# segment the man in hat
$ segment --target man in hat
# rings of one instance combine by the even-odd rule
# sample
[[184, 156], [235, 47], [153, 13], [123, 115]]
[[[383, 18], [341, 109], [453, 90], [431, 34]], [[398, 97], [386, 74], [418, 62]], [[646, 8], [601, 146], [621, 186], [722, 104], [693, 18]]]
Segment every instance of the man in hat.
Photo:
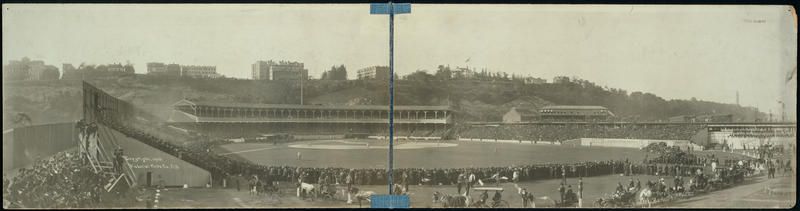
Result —
[[520, 192], [521, 198], [522, 198], [523, 208], [528, 208], [529, 206], [529, 202], [532, 201], [533, 197], [531, 193], [526, 190], [526, 188], [522, 188]]
[[467, 180], [466, 182], [467, 186], [465, 192], [467, 196], [469, 196], [470, 190], [474, 185], [474, 184], [476, 181], [476, 176], [471, 170], [469, 171], [468, 172]]
[[570, 184], [567, 191], [567, 192], [565, 194], [567, 202], [571, 203], [570, 204], [577, 201], [579, 199], [573, 191]]
[[457, 193], [460, 194], [461, 194], [461, 191], [462, 187], [465, 183], [466, 178], [465, 177], [464, 173], [460, 173], [457, 177]]
[[565, 192], [566, 190], [565, 189], [564, 182], [562, 182], [559, 187], [558, 190], [560, 194], [560, 200], [562, 204], [564, 202]]

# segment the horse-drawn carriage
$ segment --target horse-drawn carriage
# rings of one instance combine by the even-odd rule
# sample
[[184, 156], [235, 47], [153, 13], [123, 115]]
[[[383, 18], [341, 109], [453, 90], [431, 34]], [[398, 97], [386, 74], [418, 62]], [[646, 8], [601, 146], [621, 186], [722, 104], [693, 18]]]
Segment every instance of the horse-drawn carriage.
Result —
[[[506, 201], [501, 199], [497, 200], [492, 199], [488, 199], [484, 201], [479, 198], [478, 200], [474, 200], [472, 204], [469, 205], [469, 207], [476, 208], [506, 208], [510, 207], [509, 203]], [[488, 191], [502, 192], [504, 189], [501, 187], [477, 187], [472, 189], [477, 192], [479, 191], [483, 191], [488, 194]]]
[[[506, 208], [511, 207], [507, 201], [501, 199], [497, 200], [493, 200], [487, 196], [485, 201], [481, 199], [483, 197], [480, 197], [476, 200], [472, 199], [467, 196], [459, 194], [455, 195], [451, 195], [446, 193], [435, 191], [433, 195], [433, 203], [442, 203], [444, 208], [449, 208], [453, 207], [458, 208], [468, 207], [475, 208]], [[473, 189], [475, 191], [484, 191], [488, 196], [488, 191], [493, 191], [500, 192], [504, 189], [500, 187], [478, 187]]]
[[596, 206], [601, 207], [632, 207], [635, 203], [636, 196], [636, 192], [623, 191], [619, 192], [616, 192], [606, 199], [602, 198], [598, 199], [595, 203]]

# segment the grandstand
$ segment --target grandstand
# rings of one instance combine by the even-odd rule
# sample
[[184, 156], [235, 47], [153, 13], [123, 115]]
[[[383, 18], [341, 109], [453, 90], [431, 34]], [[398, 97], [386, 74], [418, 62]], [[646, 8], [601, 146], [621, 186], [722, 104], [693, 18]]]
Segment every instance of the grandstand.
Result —
[[[256, 137], [263, 134], [286, 133], [296, 136], [311, 135], [342, 135], [350, 133], [367, 134], [374, 136], [388, 136], [388, 128], [389, 116], [387, 106], [364, 105], [348, 106], [318, 105], [253, 104], [241, 103], [200, 102], [181, 100], [173, 105], [174, 110], [169, 123], [178, 127], [199, 131], [215, 137], [226, 138]], [[440, 137], [445, 136], [453, 121], [453, 115], [448, 106], [394, 106], [395, 112], [394, 120], [396, 135], [401, 136], [435, 136]]]
[[764, 144], [781, 145], [788, 145], [793, 144], [796, 140], [796, 124], [780, 123], [763, 123], [759, 124], [716, 124], [708, 125], [709, 137], [709, 142], [719, 145], [724, 145], [731, 149], [744, 149], [748, 148], [753, 149]]
[[[796, 134], [796, 124], [792, 123], [646, 123], [612, 122], [595, 123], [583, 122], [562, 122], [558, 123], [536, 123], [514, 124], [482, 123], [470, 123], [458, 128], [459, 139], [540, 141], [553, 142], [582, 139], [607, 139], [607, 142], [618, 142], [622, 140], [635, 140], [643, 143], [655, 140], [662, 140], [666, 142], [679, 141], [687, 141], [702, 146], [728, 145], [729, 149], [741, 149], [746, 145], [751, 148], [765, 143], [780, 144], [787, 144], [793, 141]], [[640, 144], [631, 142], [631, 146], [639, 146]]]

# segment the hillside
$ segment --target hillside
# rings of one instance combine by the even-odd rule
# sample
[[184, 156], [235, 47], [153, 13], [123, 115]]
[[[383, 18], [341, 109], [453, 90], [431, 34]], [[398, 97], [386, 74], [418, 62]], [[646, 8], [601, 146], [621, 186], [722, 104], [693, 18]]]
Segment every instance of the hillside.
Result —
[[[535, 108], [547, 105], [561, 104], [570, 105], [605, 105], [624, 120], [637, 121], [655, 121], [678, 115], [695, 114], [732, 113], [738, 121], [752, 121], [755, 117], [764, 115], [751, 108], [745, 108], [734, 105], [694, 100], [665, 100], [653, 94], [636, 92], [629, 94], [624, 90], [600, 88], [584, 81], [569, 82], [557, 84], [528, 85], [512, 81], [481, 81], [459, 80], [453, 81], [431, 80], [402, 80], [396, 82], [395, 104], [400, 105], [451, 105], [456, 111], [459, 121], [500, 121], [502, 115], [513, 106]], [[229, 79], [214, 80], [194, 79], [164, 79], [141, 75], [127, 77], [91, 79], [89, 82], [117, 97], [128, 101], [161, 117], [168, 117], [171, 112], [171, 105], [183, 98], [197, 100], [235, 102], [300, 104], [300, 85], [295, 83], [275, 81], [260, 81]], [[16, 124], [23, 124], [14, 121], [18, 113], [28, 114], [34, 124], [41, 124], [77, 120], [80, 116], [81, 82], [73, 80], [58, 80], [54, 81], [20, 81], [3, 83], [3, 128], [9, 128]], [[304, 83], [305, 104], [344, 105], [368, 104], [377, 105], [387, 105], [389, 96], [386, 81], [327, 81], [313, 80]]]

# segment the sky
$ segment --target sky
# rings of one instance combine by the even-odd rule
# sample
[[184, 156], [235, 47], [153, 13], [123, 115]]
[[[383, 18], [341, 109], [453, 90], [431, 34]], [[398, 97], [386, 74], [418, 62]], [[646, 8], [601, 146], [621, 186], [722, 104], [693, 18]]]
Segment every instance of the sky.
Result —
[[[556, 76], [575, 76], [605, 86], [653, 93], [667, 99], [699, 99], [725, 103], [736, 103], [736, 91], [740, 96], [740, 104], [778, 113], [780, 109], [779, 101], [785, 101], [787, 107], [796, 108], [796, 79], [785, 80], [796, 67], [797, 19], [791, 7], [777, 6], [578, 5], [431, 5], [413, 4], [411, 14], [398, 15], [395, 20], [395, 70], [402, 75], [421, 69], [433, 73], [438, 65], [464, 66], [551, 79]], [[355, 70], [370, 66], [388, 64], [388, 16], [370, 14], [367, 4], [214, 5], [69, 5], [51, 4], [25, 5], [3, 4], [3, 63], [27, 57], [60, 67], [62, 63], [81, 64], [133, 63], [138, 73], [145, 73], [148, 61], [192, 65], [215, 65], [219, 73], [230, 77], [250, 78], [251, 64], [258, 60], [286, 60], [303, 62], [311, 75], [317, 78], [325, 70], [334, 65], [345, 64], [350, 78], [355, 78]]]

